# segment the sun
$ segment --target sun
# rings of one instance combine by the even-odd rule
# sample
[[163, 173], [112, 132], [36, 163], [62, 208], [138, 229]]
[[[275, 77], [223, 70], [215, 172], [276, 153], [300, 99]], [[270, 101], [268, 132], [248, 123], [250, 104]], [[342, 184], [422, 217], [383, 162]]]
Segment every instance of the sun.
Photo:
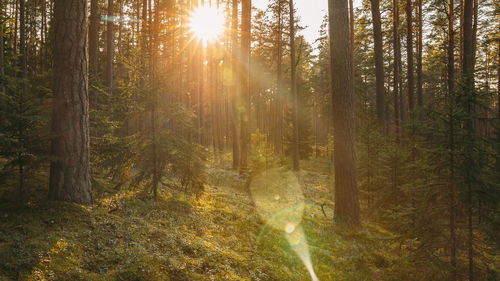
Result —
[[195, 37], [196, 37], [205, 43], [217, 39], [224, 31], [225, 18], [223, 12], [217, 8], [205, 5], [202, 5], [192, 12], [190, 19], [190, 28]]

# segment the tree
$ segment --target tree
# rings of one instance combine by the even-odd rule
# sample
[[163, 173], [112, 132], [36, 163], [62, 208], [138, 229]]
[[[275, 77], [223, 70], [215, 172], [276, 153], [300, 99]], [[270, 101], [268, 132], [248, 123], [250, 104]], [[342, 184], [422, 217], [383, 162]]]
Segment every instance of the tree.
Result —
[[99, 21], [98, 0], [91, 0], [91, 6], [89, 28], [89, 67], [90, 73], [95, 76], [93, 78], [97, 75], [98, 69], [98, 52], [99, 48], [98, 44], [99, 34]]
[[241, 98], [242, 108], [240, 130], [240, 139], [241, 137], [240, 146], [240, 172], [245, 173], [248, 165], [248, 156], [250, 148], [250, 73], [250, 64], [251, 26], [251, 9], [252, 7], [251, 0], [242, 0], [241, 31], [241, 61], [242, 59], [240, 70], [241, 68]]
[[232, 77], [232, 91], [231, 104], [232, 116], [231, 120], [232, 142], [233, 169], [237, 170], [240, 164], [240, 134], [238, 125], [239, 117], [239, 113], [238, 108], [240, 89], [238, 79], [238, 63], [237, 65], [238, 49], [237, 45], [238, 43], [238, 0], [232, 0], [232, 19], [231, 23], [232, 29], [231, 37], [232, 59], [231, 65]]
[[289, 24], [290, 34], [290, 44], [291, 76], [291, 94], [293, 102], [293, 149], [292, 153], [293, 159], [293, 170], [296, 171], [300, 170], [299, 159], [300, 159], [299, 152], [299, 135], [298, 112], [298, 104], [297, 81], [296, 73], [297, 65], [296, 59], [295, 32], [294, 3], [293, 0], [289, 0], [290, 18]]
[[113, 67], [114, 45], [114, 16], [113, 18], [114, 10], [114, 0], [108, 0], [107, 15], [107, 19], [106, 17], [107, 22], [106, 39], [106, 72], [105, 79], [107, 88], [111, 93], [113, 86]]
[[399, 92], [401, 76], [400, 70], [401, 60], [401, 52], [399, 34], [399, 5], [398, 0], [392, 0], [393, 8], [392, 14], [393, 30], [393, 81], [394, 117], [394, 121], [396, 133], [396, 138], [399, 142], [399, 126], [401, 117], [400, 114], [401, 108], [400, 103], [400, 99], [399, 95], [403, 94]]
[[424, 104], [423, 89], [423, 74], [422, 70], [423, 42], [423, 9], [422, 0], [417, 0], [417, 18], [418, 22], [417, 27], [418, 27], [417, 34], [417, 85], [416, 93], [417, 97], [417, 105], [420, 110], [422, 109]]
[[409, 107], [410, 117], [412, 117], [412, 113], [414, 109], [414, 90], [413, 55], [413, 29], [412, 6], [412, 0], [406, 0], [406, 5], [405, 9], [406, 13], [406, 22], [407, 26], [406, 41], [407, 65], [407, 87], [408, 103]]
[[466, 188], [467, 218], [468, 231], [467, 238], [468, 260], [469, 266], [468, 275], [469, 281], [474, 281], [474, 252], [473, 243], [474, 239], [473, 224], [473, 194], [472, 186], [477, 178], [476, 177], [477, 170], [474, 153], [474, 131], [473, 108], [475, 104], [474, 75], [474, 62], [475, 58], [474, 47], [473, 18], [473, 0], [463, 0], [463, 10], [462, 14], [463, 20], [462, 51], [463, 49], [462, 60], [462, 76], [463, 92], [461, 101], [466, 115], [466, 119], [464, 123], [464, 128], [466, 131], [465, 157], [463, 165], [464, 177], [464, 183]]
[[54, 99], [52, 113], [52, 131], [53, 137], [51, 147], [52, 156], [50, 171], [49, 198], [53, 200], [60, 200], [88, 204], [92, 202], [89, 160], [89, 130], [87, 60], [87, 52], [86, 48], [87, 38], [87, 0], [60, 0], [55, 3], [54, 12], [54, 32], [55, 36], [54, 59]]
[[374, 45], [375, 57], [376, 79], [376, 109], [378, 122], [382, 125], [385, 121], [385, 96], [384, 79], [383, 50], [383, 44], [381, 23], [380, 12], [380, 7], [379, 0], [370, 0], [373, 26]]
[[355, 149], [354, 146], [354, 128], [355, 124], [354, 113], [354, 103], [353, 99], [354, 87], [352, 73], [349, 33], [348, 4], [347, 0], [329, 0], [330, 43], [331, 53], [331, 69], [333, 116], [334, 156], [335, 180], [335, 220], [339, 223], [355, 226], [360, 224], [360, 211], [356, 175]]
[[448, 139], [450, 153], [449, 154], [450, 179], [449, 188], [449, 224], [450, 238], [449, 236], [450, 244], [450, 264], [452, 269], [451, 276], [451, 280], [457, 280], [457, 253], [456, 224], [456, 193], [454, 180], [455, 176], [455, 162], [454, 158], [455, 148], [455, 126], [453, 118], [454, 113], [455, 91], [455, 46], [454, 39], [455, 35], [454, 28], [454, 0], [448, 0], [448, 32], [447, 67], [448, 105], [450, 110], [449, 113], [449, 141]]
[[283, 103], [282, 90], [283, 86], [282, 75], [282, 69], [283, 49], [282, 45], [283, 31], [283, 9], [282, 0], [277, 0], [277, 19], [276, 42], [276, 55], [277, 57], [276, 64], [277, 62], [276, 71], [276, 128], [274, 133], [275, 135], [275, 148], [278, 152], [282, 152], [283, 148], [283, 133], [284, 129], [283, 122]]

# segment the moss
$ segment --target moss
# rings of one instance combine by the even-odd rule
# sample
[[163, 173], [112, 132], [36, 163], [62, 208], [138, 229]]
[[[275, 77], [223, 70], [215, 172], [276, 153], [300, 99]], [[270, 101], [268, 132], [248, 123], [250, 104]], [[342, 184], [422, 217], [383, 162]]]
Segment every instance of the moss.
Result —
[[[173, 196], [164, 192], [156, 203], [141, 196], [140, 191], [130, 190], [102, 193], [93, 206], [87, 207], [72, 204], [38, 201], [22, 205], [7, 203], [0, 204], [0, 280], [87, 280], [100, 281], [123, 280], [298, 280], [310, 280], [309, 274], [302, 261], [290, 245], [283, 232], [266, 225], [255, 209], [250, 193], [245, 188], [245, 181], [234, 172], [215, 166], [209, 169], [210, 183], [203, 194], [196, 198], [177, 194]], [[298, 174], [306, 202], [302, 223], [307, 240], [313, 266], [321, 280], [370, 280], [370, 276], [383, 276], [376, 280], [396, 280], [398, 260], [391, 234], [377, 226], [368, 225], [356, 233], [348, 233], [338, 230], [332, 225], [331, 211], [326, 208], [326, 218], [319, 204], [332, 204], [326, 184], [327, 175], [308, 171]]]

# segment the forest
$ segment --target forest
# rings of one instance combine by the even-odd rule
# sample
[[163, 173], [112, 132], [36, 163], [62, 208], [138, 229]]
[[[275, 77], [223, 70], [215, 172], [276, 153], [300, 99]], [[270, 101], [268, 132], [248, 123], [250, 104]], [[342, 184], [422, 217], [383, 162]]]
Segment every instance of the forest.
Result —
[[[328, 281], [500, 281], [500, 0], [0, 0], [0, 280], [173, 281], [195, 280]], [[310, 20], [323, 21], [319, 26], [310, 26]], [[318, 12], [306, 14], [304, 6]]]

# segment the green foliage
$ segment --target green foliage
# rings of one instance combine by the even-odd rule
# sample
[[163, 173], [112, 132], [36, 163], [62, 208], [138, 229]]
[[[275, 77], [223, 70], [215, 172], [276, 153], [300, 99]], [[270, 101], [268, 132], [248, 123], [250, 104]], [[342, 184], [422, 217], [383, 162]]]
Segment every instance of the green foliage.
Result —
[[278, 159], [274, 152], [273, 147], [269, 143], [266, 135], [262, 133], [257, 129], [254, 133], [251, 134], [251, 146], [252, 148], [250, 152], [250, 166], [251, 174], [257, 174], [261, 172], [277, 165], [278, 163]]
[[46, 106], [50, 93], [49, 86], [51, 78], [51, 72], [44, 72], [24, 78], [20, 78], [20, 71], [16, 64], [20, 57], [8, 54], [4, 58], [5, 62], [4, 69], [6, 74], [0, 82], [3, 86], [0, 91], [0, 159], [4, 160], [0, 162], [0, 184], [9, 182], [10, 186], [15, 179], [21, 201], [28, 198], [27, 189], [33, 187], [36, 183], [33, 175], [39, 172], [41, 167], [48, 158], [48, 138], [47, 127], [49, 110]]

